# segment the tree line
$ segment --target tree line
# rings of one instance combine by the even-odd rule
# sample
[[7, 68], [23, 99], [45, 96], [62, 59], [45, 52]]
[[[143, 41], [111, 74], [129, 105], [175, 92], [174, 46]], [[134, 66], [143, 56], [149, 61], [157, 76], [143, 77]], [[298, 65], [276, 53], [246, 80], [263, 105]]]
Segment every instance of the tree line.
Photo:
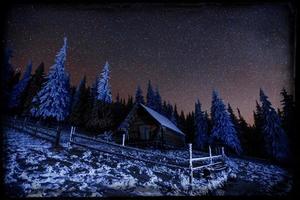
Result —
[[110, 77], [109, 63], [106, 62], [100, 75], [95, 80], [90, 88], [86, 83], [87, 76], [83, 77], [78, 86], [70, 86], [70, 76], [66, 71], [64, 66], [67, 54], [67, 41], [65, 37], [63, 46], [57, 54], [54, 63], [51, 67], [46, 77], [43, 62], [38, 66], [32, 75], [32, 61], [29, 62], [22, 77], [20, 72], [16, 71], [11, 64], [12, 51], [7, 49], [5, 55], [2, 82], [3, 110], [10, 115], [25, 116], [44, 121], [66, 123], [80, 127], [95, 134], [110, 130], [115, 130], [128, 114], [135, 103], [142, 103], [168, 118], [186, 134], [186, 143], [193, 143], [198, 150], [207, 151], [209, 145], [224, 145], [232, 154], [245, 155], [272, 159], [278, 161], [285, 161], [291, 159], [291, 153], [293, 149], [295, 116], [295, 103], [292, 96], [283, 88], [281, 92], [282, 98], [282, 109], [275, 110], [264, 91], [260, 88], [259, 95], [259, 102], [256, 100], [256, 107], [253, 112], [254, 124], [250, 125], [245, 120], [237, 107], [235, 111], [230, 104], [226, 106], [217, 91], [213, 91], [210, 112], [202, 110], [200, 99], [195, 102], [195, 110], [186, 114], [181, 110], [179, 115], [176, 105], [162, 99], [158, 87], [154, 89], [150, 80], [148, 81], [146, 97], [144, 97], [142, 88], [138, 85], [134, 97], [129, 95], [127, 99], [117, 96], [113, 102], [111, 88], [109, 81]]

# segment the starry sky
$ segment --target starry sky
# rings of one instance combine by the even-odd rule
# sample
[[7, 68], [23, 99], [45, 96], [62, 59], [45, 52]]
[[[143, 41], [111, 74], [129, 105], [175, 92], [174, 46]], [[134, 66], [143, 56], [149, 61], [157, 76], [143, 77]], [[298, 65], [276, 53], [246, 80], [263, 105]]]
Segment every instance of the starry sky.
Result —
[[67, 54], [66, 69], [71, 74], [71, 85], [77, 85], [85, 73], [87, 77], [87, 83], [91, 85], [100, 73], [106, 61], [110, 63], [112, 93], [115, 98], [118, 92], [122, 98], [134, 94], [138, 83], [142, 88], [146, 97], [147, 81], [151, 80], [153, 86], [158, 88], [163, 99], [177, 104], [178, 110], [182, 110], [186, 113], [194, 110], [194, 104], [198, 97], [204, 110], [210, 110], [212, 90], [216, 89], [226, 104], [230, 103], [233, 108], [239, 107], [243, 116], [249, 123], [253, 122], [253, 111], [255, 107], [255, 100], [259, 100], [259, 87], [263, 89], [268, 96], [275, 108], [280, 107], [280, 91], [284, 86], [289, 93], [293, 90], [291, 66], [290, 39], [289, 8], [284, 5], [211, 6], [179, 6], [137, 5], [125, 6], [115, 5], [16, 5], [8, 12], [4, 44], [15, 52], [11, 63], [22, 71], [31, 58], [34, 70], [43, 60], [47, 70], [54, 62], [55, 55], [63, 45], [63, 36], [67, 37], [69, 46]]

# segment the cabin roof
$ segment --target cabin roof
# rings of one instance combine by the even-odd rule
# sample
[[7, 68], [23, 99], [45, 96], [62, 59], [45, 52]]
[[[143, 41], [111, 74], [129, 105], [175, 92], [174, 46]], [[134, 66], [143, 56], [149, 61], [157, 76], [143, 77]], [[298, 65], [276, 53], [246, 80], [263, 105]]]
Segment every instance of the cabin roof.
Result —
[[178, 129], [176, 125], [167, 118], [150, 108], [142, 104], [140, 104], [156, 121], [160, 123], [160, 125], [161, 125], [170, 129], [174, 131], [183, 135], [185, 134], [179, 129], [179, 127]]
[[177, 133], [184, 136], [184, 133], [172, 122], [167, 118], [150, 108], [142, 104], [138, 104], [134, 106], [128, 115], [118, 128], [121, 129], [127, 129], [129, 125], [129, 123], [132, 119], [133, 113], [135, 113], [138, 107], [142, 108], [157, 122], [162, 126], [168, 128]]

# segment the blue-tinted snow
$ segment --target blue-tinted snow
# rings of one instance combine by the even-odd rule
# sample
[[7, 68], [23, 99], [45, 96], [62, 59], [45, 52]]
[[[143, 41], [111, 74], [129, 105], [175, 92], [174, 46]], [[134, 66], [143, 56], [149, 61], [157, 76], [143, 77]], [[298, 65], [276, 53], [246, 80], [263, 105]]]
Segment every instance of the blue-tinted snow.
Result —
[[73, 197], [116, 196], [179, 195], [202, 195], [224, 184], [227, 179], [227, 173], [218, 173], [214, 180], [207, 180], [199, 178], [195, 178], [193, 188], [188, 183], [188, 171], [176, 169], [158, 165], [150, 164], [135, 160], [130, 160], [109, 154], [97, 152], [73, 146], [59, 150], [55, 150], [50, 142], [35, 138], [25, 133], [6, 128], [4, 132], [7, 156], [5, 160], [5, 184], [8, 192], [11, 191], [8, 195], [18, 197]]
[[142, 104], [140, 105], [154, 118], [163, 126], [164, 126], [174, 131], [183, 135], [185, 134], [175, 126], [177, 125], [175, 125], [168, 119], [162, 115], [150, 108]]

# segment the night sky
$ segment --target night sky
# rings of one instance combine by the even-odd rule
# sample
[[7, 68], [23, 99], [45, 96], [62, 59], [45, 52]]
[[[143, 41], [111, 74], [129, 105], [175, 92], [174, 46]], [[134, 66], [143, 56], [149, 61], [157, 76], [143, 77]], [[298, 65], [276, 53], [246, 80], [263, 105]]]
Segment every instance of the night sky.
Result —
[[85, 73], [90, 86], [95, 79], [96, 75], [100, 74], [106, 60], [110, 63], [112, 92], [114, 99], [118, 93], [123, 97], [134, 95], [137, 85], [140, 84], [146, 97], [147, 83], [150, 79], [154, 87], [158, 87], [163, 99], [177, 104], [178, 110], [182, 110], [186, 113], [194, 110], [194, 103], [198, 97], [204, 110], [210, 110], [212, 90], [216, 89], [226, 104], [230, 103], [233, 108], [239, 107], [242, 114], [248, 122], [253, 123], [253, 111], [255, 107], [255, 100], [259, 98], [259, 87], [263, 89], [268, 96], [275, 108], [280, 107], [280, 90], [284, 87], [291, 92], [290, 51], [289, 43], [290, 37], [290, 30], [288, 18], [289, 10], [286, 6], [271, 5], [230, 7], [226, 6], [184, 7], [164, 7], [154, 6], [150, 7], [136, 6], [120, 9], [89, 5], [67, 5], [63, 6], [37, 5], [24, 5], [13, 7], [7, 18], [6, 37], [6, 46], [12, 49], [15, 53], [11, 63], [22, 70], [32, 58], [34, 70], [43, 60], [47, 70], [53, 63], [56, 54], [62, 46], [64, 36], [68, 37], [68, 47], [66, 68], [71, 76], [71, 84], [77, 85]]

